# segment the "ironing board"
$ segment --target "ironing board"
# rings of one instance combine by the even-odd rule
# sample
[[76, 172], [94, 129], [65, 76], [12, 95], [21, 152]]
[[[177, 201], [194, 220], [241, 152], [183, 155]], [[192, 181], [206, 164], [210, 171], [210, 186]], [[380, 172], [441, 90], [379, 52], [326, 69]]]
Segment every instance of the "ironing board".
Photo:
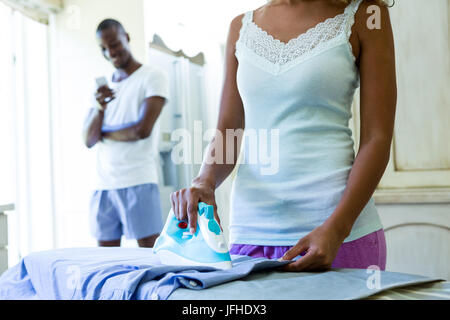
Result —
[[[446, 281], [439, 281], [435, 282], [397, 288], [389, 289], [380, 293], [361, 299], [364, 300], [450, 300], [450, 282]], [[180, 288], [171, 295], [168, 300], [194, 300], [201, 299], [196, 291]], [[224, 290], [224, 294], [228, 293], [228, 297], [232, 297], [231, 293]], [[224, 295], [222, 299], [226, 299], [227, 295]], [[207, 291], [211, 289], [205, 289], [205, 293], [210, 291]], [[221, 290], [218, 286], [217, 291]]]
[[228, 300], [289, 300], [312, 299], [318, 300], [375, 298], [380, 299], [450, 299], [450, 284], [439, 279], [401, 273], [379, 271], [379, 283], [367, 281], [373, 276], [363, 269], [334, 269], [324, 272], [306, 272], [292, 273], [276, 271], [282, 262], [265, 259], [253, 259], [246, 257], [233, 257], [233, 269], [220, 271], [210, 267], [163, 266], [149, 248], [65, 248], [33, 253], [27, 256], [0, 276], [0, 299], [123, 299]]
[[414, 285], [401, 288], [391, 289], [382, 292], [369, 297], [365, 298], [365, 300], [439, 300], [443, 299], [446, 300], [450, 300], [450, 282], [446, 281], [438, 281], [438, 282], [419, 284], [421, 285]]
[[[280, 294], [281, 290], [273, 280], [277, 280], [281, 283], [290, 283], [289, 279], [301, 276], [301, 274], [278, 272], [269, 272], [271, 271], [257, 274], [252, 274], [243, 279], [219, 285], [202, 290], [192, 290], [184, 288], [180, 288], [173, 292], [169, 300], [242, 300], [309, 300], [336, 299], [332, 297], [326, 297], [325, 293], [330, 288], [323, 288], [324, 299], [314, 294], [305, 296], [303, 291], [299, 291], [294, 284], [291, 286], [285, 284], [282, 288], [282, 294]], [[360, 298], [362, 300], [450, 300], [450, 281], [438, 280], [437, 281], [411, 285], [406, 285], [383, 290], [384, 291]], [[349, 269], [345, 269], [349, 271], [349, 275], [353, 272]]]

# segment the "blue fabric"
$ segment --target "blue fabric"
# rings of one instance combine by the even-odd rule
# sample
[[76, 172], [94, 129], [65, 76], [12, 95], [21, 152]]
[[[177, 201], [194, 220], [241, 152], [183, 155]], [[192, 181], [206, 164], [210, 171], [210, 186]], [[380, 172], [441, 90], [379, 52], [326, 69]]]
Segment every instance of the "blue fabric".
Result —
[[167, 299], [173, 291], [179, 287], [184, 287], [194, 289], [204, 289], [222, 283], [244, 277], [253, 271], [273, 268], [288, 263], [262, 258], [253, 259], [245, 256], [240, 256], [233, 261], [233, 269], [219, 270], [209, 267], [169, 266], [161, 265], [159, 260], [150, 248], [116, 248], [80, 248], [60, 249], [33, 253], [24, 258], [15, 266], [6, 271], [0, 278], [0, 299], [118, 299], [122, 300], [137, 299]]
[[127, 239], [141, 239], [158, 233], [162, 230], [163, 224], [159, 189], [157, 184], [153, 183], [149, 183], [126, 188], [111, 190], [98, 190], [93, 192], [90, 204], [90, 220], [91, 232], [96, 239], [103, 241], [119, 240], [123, 234]]

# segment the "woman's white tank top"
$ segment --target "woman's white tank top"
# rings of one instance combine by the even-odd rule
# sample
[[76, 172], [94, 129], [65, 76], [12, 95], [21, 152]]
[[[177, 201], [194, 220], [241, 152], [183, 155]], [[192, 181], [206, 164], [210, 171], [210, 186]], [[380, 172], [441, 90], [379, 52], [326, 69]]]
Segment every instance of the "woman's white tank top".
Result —
[[[351, 107], [355, 91], [359, 84], [359, 73], [349, 40], [356, 12], [362, 0], [354, 0], [348, 5], [343, 13], [324, 21], [287, 43], [275, 39], [253, 22], [253, 10], [244, 15], [235, 54], [238, 60], [237, 82], [245, 113], [245, 134], [232, 184], [230, 204], [230, 243], [262, 245], [294, 245], [301, 238], [323, 223], [333, 212], [341, 199], [355, 158], [353, 138], [348, 123], [352, 116]], [[354, 240], [382, 228], [372, 197], [360, 214], [345, 242]]]

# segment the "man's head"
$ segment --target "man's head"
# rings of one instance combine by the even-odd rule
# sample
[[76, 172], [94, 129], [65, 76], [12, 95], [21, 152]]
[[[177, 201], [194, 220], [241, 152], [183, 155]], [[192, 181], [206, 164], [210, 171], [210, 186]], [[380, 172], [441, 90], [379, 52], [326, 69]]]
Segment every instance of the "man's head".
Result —
[[97, 28], [96, 32], [99, 45], [105, 58], [113, 64], [115, 68], [125, 68], [132, 58], [132, 56], [129, 45], [130, 37], [123, 27], [121, 23], [113, 19], [106, 19], [101, 22]]

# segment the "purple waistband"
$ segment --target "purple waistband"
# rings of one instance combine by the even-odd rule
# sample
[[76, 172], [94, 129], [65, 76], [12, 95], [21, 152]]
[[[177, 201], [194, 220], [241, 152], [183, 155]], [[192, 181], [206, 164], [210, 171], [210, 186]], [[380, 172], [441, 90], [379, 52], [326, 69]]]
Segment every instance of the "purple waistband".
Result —
[[[377, 266], [381, 270], [385, 270], [386, 260], [386, 245], [384, 231], [385, 230], [381, 229], [377, 231], [350, 242], [343, 243], [339, 249], [335, 259], [332, 264], [332, 268], [360, 268], [365, 269], [371, 266]], [[270, 259], [279, 259], [293, 246], [266, 246], [242, 244], [232, 244], [230, 250], [230, 254], [235, 255], [244, 255], [254, 257], [264, 257]]]

